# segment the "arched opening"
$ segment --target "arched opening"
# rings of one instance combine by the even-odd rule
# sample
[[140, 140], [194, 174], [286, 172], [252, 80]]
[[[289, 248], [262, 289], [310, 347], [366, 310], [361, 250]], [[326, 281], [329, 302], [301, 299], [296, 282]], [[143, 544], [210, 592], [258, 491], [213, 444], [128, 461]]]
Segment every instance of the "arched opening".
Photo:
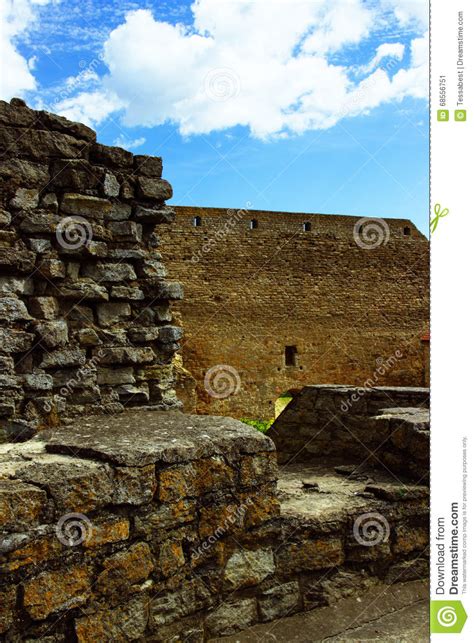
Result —
[[304, 222], [303, 225], [303, 230], [304, 232], [308, 232], [311, 231], [311, 223], [309, 222]]
[[249, 228], [252, 230], [258, 228], [258, 220], [254, 219], [252, 219], [249, 224]]
[[406, 226], [403, 231], [404, 236], [409, 236], [411, 235], [411, 231], [410, 227]]
[[198, 227], [202, 225], [202, 220], [200, 216], [195, 216], [193, 219], [193, 225], [194, 227]]

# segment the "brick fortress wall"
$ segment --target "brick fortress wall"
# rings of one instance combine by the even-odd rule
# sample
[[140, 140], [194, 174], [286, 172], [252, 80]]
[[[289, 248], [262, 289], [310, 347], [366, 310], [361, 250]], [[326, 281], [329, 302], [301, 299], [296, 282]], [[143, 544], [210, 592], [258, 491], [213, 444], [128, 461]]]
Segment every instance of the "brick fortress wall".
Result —
[[[162, 234], [165, 263], [184, 285], [186, 296], [179, 309], [185, 322], [184, 363], [197, 381], [198, 412], [223, 414], [238, 417], [269, 418], [273, 416], [275, 400], [284, 392], [308, 384], [336, 383], [362, 385], [369, 380], [375, 385], [422, 386], [425, 380], [421, 336], [426, 329], [429, 315], [429, 243], [409, 220], [389, 219], [377, 223], [378, 229], [362, 227], [361, 232], [355, 231], [358, 217], [184, 207], [175, 207], [177, 216], [174, 225]], [[196, 216], [201, 224], [194, 226]]]
[[117, 412], [124, 406], [155, 405], [161, 408], [177, 406], [172, 362], [182, 331], [173, 325], [169, 302], [182, 296], [181, 284], [168, 281], [159, 250], [161, 225], [172, 221], [175, 213], [163, 203], [173, 195], [170, 184], [162, 178], [162, 159], [133, 155], [125, 150], [97, 144], [95, 132], [85, 126], [48, 113], [29, 110], [23, 102], [15, 98], [10, 103], [0, 102], [0, 320], [0, 418], [23, 418], [40, 426], [53, 424], [61, 417], [101, 411]]

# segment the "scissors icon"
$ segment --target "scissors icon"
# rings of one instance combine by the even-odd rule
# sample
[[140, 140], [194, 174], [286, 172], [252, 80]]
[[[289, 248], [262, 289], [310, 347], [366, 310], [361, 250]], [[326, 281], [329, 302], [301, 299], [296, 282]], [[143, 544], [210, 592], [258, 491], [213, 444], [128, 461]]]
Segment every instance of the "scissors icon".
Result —
[[434, 205], [434, 212], [435, 216], [431, 219], [430, 224], [431, 234], [433, 234], [437, 227], [440, 218], [442, 218], [448, 215], [449, 214], [449, 210], [445, 207], [442, 211], [441, 209], [441, 205], [439, 203]]

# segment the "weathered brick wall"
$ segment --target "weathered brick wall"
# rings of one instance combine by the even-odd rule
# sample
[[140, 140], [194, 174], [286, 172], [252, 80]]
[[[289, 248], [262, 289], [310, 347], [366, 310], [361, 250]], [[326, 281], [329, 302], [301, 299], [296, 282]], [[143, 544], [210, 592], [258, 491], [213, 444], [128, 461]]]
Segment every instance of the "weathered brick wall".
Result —
[[[276, 398], [287, 390], [309, 384], [339, 383], [361, 385], [370, 377], [377, 384], [412, 386], [423, 386], [423, 356], [420, 338], [426, 327], [429, 315], [428, 241], [409, 220], [388, 218], [381, 229], [380, 246], [363, 234], [359, 239], [368, 247], [359, 247], [353, 236], [357, 217], [251, 211], [229, 211], [221, 209], [176, 207], [176, 222], [162, 234], [165, 263], [184, 285], [186, 296], [179, 308], [185, 321], [184, 363], [198, 383], [198, 410], [240, 417], [272, 418]], [[213, 387], [213, 377], [220, 373], [213, 371], [206, 388], [204, 381], [206, 371], [219, 365], [233, 368], [220, 370], [222, 377]], [[295, 366], [285, 366], [285, 346], [296, 346], [297, 353]], [[195, 216], [201, 217], [201, 226], [192, 226]], [[309, 223], [312, 229], [304, 232], [303, 223]], [[251, 220], [257, 220], [257, 228], [250, 229]]]
[[[7, 641], [53, 640], [57, 642], [102, 643], [109, 641], [193, 641], [197, 643], [318, 606], [328, 605], [352, 593], [360, 593], [373, 584], [418, 578], [427, 576], [428, 488], [402, 484], [397, 480], [371, 481], [348, 480], [331, 470], [283, 470], [278, 494], [275, 446], [270, 439], [236, 420], [169, 412], [128, 411], [114, 418], [91, 418], [68, 427], [40, 432], [32, 441], [18, 445], [0, 445], [0, 636]], [[366, 534], [366, 518], [371, 526]]]
[[10, 104], [0, 101], [0, 418], [21, 418], [40, 425], [54, 424], [59, 418], [94, 412], [116, 412], [124, 406], [143, 405], [176, 406], [172, 361], [182, 330], [174, 326], [169, 302], [183, 296], [180, 283], [166, 281], [166, 272], [159, 250], [161, 225], [172, 221], [175, 213], [163, 203], [173, 195], [170, 184], [162, 178], [162, 159], [133, 155], [125, 150], [97, 144], [95, 133], [87, 127], [48, 113], [31, 110], [15, 98]]

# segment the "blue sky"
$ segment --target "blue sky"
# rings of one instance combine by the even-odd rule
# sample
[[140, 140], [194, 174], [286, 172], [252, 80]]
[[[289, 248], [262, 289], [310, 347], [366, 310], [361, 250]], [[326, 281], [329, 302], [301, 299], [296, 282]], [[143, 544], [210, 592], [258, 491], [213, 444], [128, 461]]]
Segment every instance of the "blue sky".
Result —
[[3, 0], [0, 13], [3, 76], [0, 85], [1, 97], [23, 96], [31, 106], [49, 109], [94, 126], [102, 143], [123, 145], [136, 153], [163, 155], [165, 177], [174, 184], [174, 204], [281, 210], [352, 214], [357, 216], [410, 218], [426, 233], [428, 228], [428, 0], [318, 0], [300, 2], [284, 0], [199, 0], [194, 2], [67, 0]]

